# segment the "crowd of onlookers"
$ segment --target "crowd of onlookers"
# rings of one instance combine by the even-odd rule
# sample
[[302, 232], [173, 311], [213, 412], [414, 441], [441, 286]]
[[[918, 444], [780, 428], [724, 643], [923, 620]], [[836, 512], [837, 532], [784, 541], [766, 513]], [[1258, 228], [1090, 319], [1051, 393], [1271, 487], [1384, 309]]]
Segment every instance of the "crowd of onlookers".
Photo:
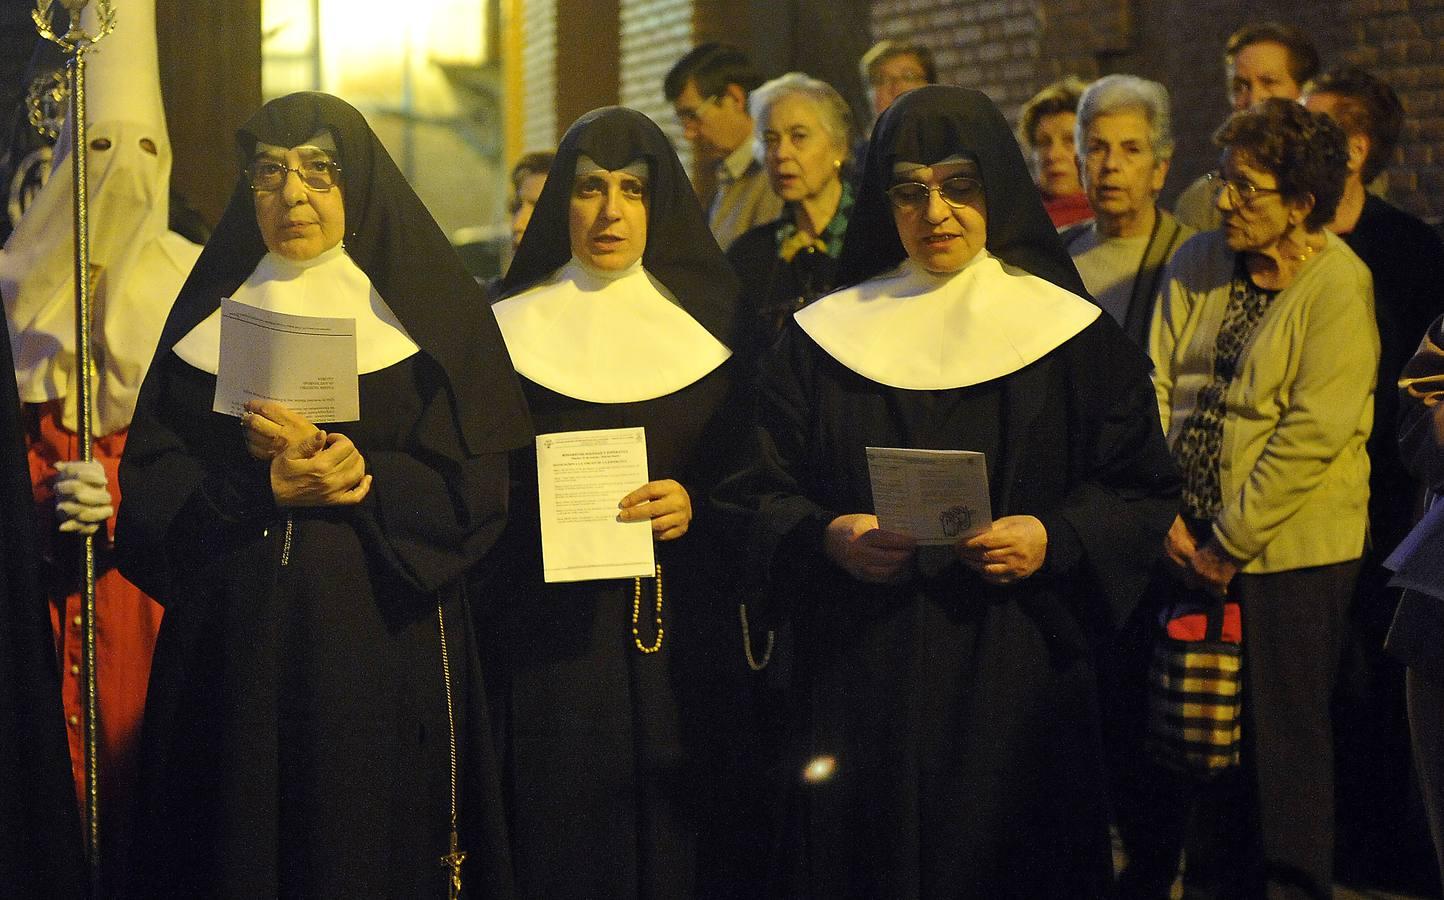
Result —
[[[925, 44], [882, 40], [861, 58], [872, 114], [864, 125], [833, 85], [796, 71], [766, 81], [739, 47], [707, 42], [678, 59], [661, 85], [700, 169], [690, 177], [657, 122], [624, 107], [593, 110], [511, 170], [511, 253], [504, 275], [478, 286], [358, 109], [322, 93], [271, 100], [236, 133], [242, 159], [231, 199], [204, 248], [176, 233], [167, 214], [169, 163], [150, 0], [138, 0], [102, 59], [90, 135], [98, 363], [77, 379], [67, 175], [57, 167], [0, 251], [0, 277], [18, 389], [3, 405], [6, 504], [5, 532], [5, 594], [34, 639], [16, 719], [35, 740], [6, 769], [40, 773], [46, 754], [72, 771], [9, 780], [49, 801], [6, 813], [55, 872], [0, 858], [22, 893], [79, 894], [64, 858], [86, 804], [83, 714], [98, 715], [105, 893], [138, 896], [323, 896], [981, 898], [1331, 897], [1337, 856], [1417, 796], [1444, 863], [1444, 592], [1426, 579], [1392, 588], [1401, 543], [1438, 540], [1426, 504], [1444, 485], [1444, 247], [1434, 229], [1383, 199], [1406, 111], [1388, 84], [1354, 65], [1325, 68], [1304, 32], [1272, 21], [1238, 29], [1221, 59], [1232, 111], [1212, 135], [1218, 161], [1165, 210], [1158, 202], [1176, 150], [1168, 89], [1132, 74], [1055, 81], [1008, 119], [984, 93], [942, 83]], [[217, 398], [244, 347], [226, 320], [247, 305], [279, 330], [352, 324], [357, 412], [310, 414], [261, 395], [233, 409]], [[94, 537], [100, 553], [98, 664], [84, 659], [73, 533]], [[94, 458], [78, 462], [76, 382], [94, 383]], [[1403, 760], [1377, 708], [1407, 704], [1416, 780]], [[105, 686], [98, 711], [81, 708], [81, 673], [94, 663]], [[899, 524], [885, 499], [915, 477], [904, 511], [935, 517]], [[644, 442], [645, 478], [617, 462]]]
[[[1416, 523], [1431, 479], [1398, 451], [1399, 422], [1419, 392], [1400, 400], [1399, 380], [1431, 322], [1444, 311], [1444, 248], [1433, 228], [1385, 200], [1388, 170], [1406, 113], [1390, 85], [1356, 65], [1325, 67], [1301, 29], [1268, 21], [1239, 28], [1223, 47], [1223, 84], [1235, 114], [1214, 135], [1220, 167], [1189, 182], [1170, 211], [1158, 202], [1175, 153], [1169, 93], [1163, 84], [1128, 74], [1064, 78], [1044, 87], [1019, 110], [1016, 132], [1049, 215], [1089, 294], [1152, 359], [1163, 427], [1185, 478], [1184, 504], [1165, 545], [1169, 576], [1161, 575], [1102, 663], [1105, 706], [1112, 703], [1115, 824], [1126, 863], [1120, 884], [1127, 896], [1164, 896], [1174, 880], [1188, 833], [1190, 810], [1200, 796], [1229, 798], [1234, 816], [1214, 817], [1224, 855], [1257, 853], [1305, 896], [1323, 896], [1333, 868], [1334, 767], [1373, 766], [1368, 738], [1336, 738], [1330, 715], [1340, 678], [1369, 682], [1365, 702], [1388, 706], [1402, 694], [1397, 671], [1379, 646], [1398, 595], [1382, 562]], [[837, 286], [837, 266], [872, 125], [856, 128], [847, 104], [832, 86], [798, 72], [764, 82], [739, 48], [707, 43], [684, 55], [666, 76], [665, 93], [700, 166], [716, 175], [704, 202], [713, 231], [743, 283], [744, 353], [757, 358], [775, 341], [792, 314]], [[1141, 692], [1157, 622], [1175, 612], [1177, 586], [1236, 599], [1242, 614], [1244, 726], [1242, 764], [1206, 787], [1151, 764], [1141, 749]], [[876, 117], [904, 92], [939, 80], [926, 44], [884, 39], [860, 60]], [[1437, 645], [1401, 636], [1420, 615], [1397, 626], [1393, 646], [1408, 649], [1414, 730], [1433, 735], [1439, 715], [1420, 672], [1438, 666]], [[1347, 803], [1378, 804], [1370, 791], [1407, 801], [1407, 772], [1340, 787]], [[1415, 758], [1436, 839], [1444, 813], [1438, 752]], [[517, 165], [514, 234], [526, 225], [528, 185], [546, 176], [548, 157], [534, 153]], [[1252, 823], [1254, 845], [1223, 840], [1241, 822]], [[1244, 870], [1233, 861], [1210, 876], [1223, 880]], [[1345, 711], [1341, 729], [1365, 721]], [[1386, 730], [1373, 740], [1401, 742]]]

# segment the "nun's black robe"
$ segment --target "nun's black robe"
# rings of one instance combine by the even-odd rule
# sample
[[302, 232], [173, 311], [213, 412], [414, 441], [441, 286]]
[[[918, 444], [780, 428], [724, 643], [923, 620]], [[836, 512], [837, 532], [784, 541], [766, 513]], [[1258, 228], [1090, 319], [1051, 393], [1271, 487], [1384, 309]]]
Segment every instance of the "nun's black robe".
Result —
[[[1112, 874], [1093, 650], [1134, 604], [1176, 507], [1177, 478], [1160, 430], [1147, 362], [1105, 314], [1031, 365], [981, 384], [942, 390], [905, 390], [874, 382], [841, 365], [793, 322], [764, 363], [757, 385], [757, 422], [752, 462], [717, 491], [722, 508], [739, 514], [755, 629], [789, 623], [795, 640], [790, 716], [792, 739], [785, 753], [784, 835], [773, 861], [775, 896], [806, 898], [957, 898], [1037, 900], [1103, 897], [1111, 893]], [[1034, 515], [1044, 524], [1049, 540], [1043, 568], [1011, 586], [990, 586], [959, 563], [950, 548], [922, 548], [904, 580], [883, 586], [856, 581], [823, 555], [823, 530], [836, 516], [873, 510], [865, 450], [869, 446], [983, 451], [986, 458], [993, 516]], [[1006, 124], [981, 94], [925, 87], [904, 107], [905, 127], [937, 106], [962, 124], [954, 133], [975, 133], [965, 114], [1006, 138]], [[1027, 178], [1015, 146], [1004, 163], [973, 149], [986, 176]], [[891, 227], [883, 197], [863, 196], [873, 207], [871, 236]], [[956, 146], [943, 148], [909, 149], [900, 159], [940, 159]], [[868, 165], [890, 178], [893, 159], [875, 153]], [[1048, 239], [1040, 205], [1033, 198], [1035, 231]], [[826, 756], [836, 763], [832, 773], [808, 764]], [[971, 112], [954, 114], [961, 93]]]
[[[243, 181], [176, 303], [142, 390], [120, 471], [124, 494], [116, 540], [125, 574], [167, 607], [153, 665], [142, 744], [142, 779], [133, 896], [320, 897], [446, 897], [450, 801], [448, 697], [459, 749], [458, 812], [467, 897], [511, 897], [511, 877], [498, 774], [480, 666], [463, 595], [466, 574], [485, 554], [504, 525], [507, 490], [506, 451], [525, 441], [527, 422], [513, 374], [479, 291], [359, 115], [340, 100], [301, 93], [269, 103], [239, 134], [243, 154], [258, 140], [293, 147], [324, 128], [336, 138], [345, 175], [347, 249], [421, 349], [405, 359], [359, 377], [360, 421], [317, 426], [351, 438], [374, 479], [369, 494], [355, 507], [277, 509], [272, 498], [268, 464], [249, 458], [237, 419], [211, 411], [216, 377], [183, 361], [171, 348], [254, 268], [263, 251], [247, 186]], [[443, 610], [450, 690], [444, 674], [439, 607]]]
[[7, 327], [0, 322], [0, 376], [10, 379], [0, 384], [0, 891], [15, 897], [79, 898], [85, 894], [80, 830], [63, 716], [59, 668], [46, 602], [38, 586], [35, 512], [25, 453], [25, 429], [15, 383], [5, 374], [14, 371]]
[[[731, 818], [735, 803], [721, 795], [748, 717], [745, 666], [734, 605], [728, 606], [727, 576], [703, 501], [736, 442], [734, 416], [724, 414], [732, 384], [730, 362], [690, 386], [651, 401], [611, 404], [581, 402], [522, 380], [538, 433], [642, 426], [646, 429], [649, 478], [674, 478], [688, 490], [696, 514], [685, 537], [655, 544], [663, 575], [662, 650], [647, 655], [636, 649], [632, 632], [635, 581], [631, 578], [547, 584], [542, 579], [534, 452], [518, 451], [511, 462], [517, 480], [508, 531], [499, 544], [488, 574], [501, 580], [482, 628], [489, 666], [488, 686], [497, 697], [496, 725], [505, 738], [508, 803], [519, 894], [536, 898], [727, 896], [762, 866], [765, 839]], [[654, 581], [643, 579], [637, 617], [640, 642], [649, 647], [656, 641]]]
[[[1106, 895], [1111, 876], [1092, 647], [1103, 630], [1120, 619], [1139, 586], [1134, 560], [1155, 555], [1162, 521], [1172, 513], [1171, 468], [1157, 438], [1153, 394], [1140, 365], [1114, 369], [1108, 359], [1134, 359], [1121, 333], [1103, 319], [1024, 370], [969, 388], [916, 392], [886, 387], [845, 369], [793, 325], [758, 383], [761, 457], [743, 480], [744, 501], [756, 514], [748, 569], [769, 574], [770, 617], [790, 617], [797, 642], [795, 736], [785, 770], [800, 777], [809, 759], [834, 756], [836, 774], [820, 783], [791, 780], [784, 896], [869, 897], [1083, 898]], [[1035, 515], [1044, 523], [1050, 539], [1044, 568], [1016, 586], [991, 588], [950, 557], [951, 550], [921, 550], [920, 568], [942, 570], [881, 587], [855, 581], [822, 556], [822, 530], [836, 515], [873, 509], [865, 453], [868, 446], [974, 450], [986, 453], [994, 516]]]
[[[675, 479], [689, 492], [694, 516], [684, 537], [654, 544], [662, 572], [662, 649], [645, 655], [636, 647], [632, 627], [635, 600], [640, 644], [650, 647], [656, 640], [654, 579], [615, 579], [549, 584], [543, 581], [535, 453], [529, 448], [512, 454], [513, 504], [506, 531], [482, 574], [488, 580], [479, 631], [502, 749], [518, 894], [543, 900], [753, 896], [767, 843], [767, 827], [734, 781], [742, 741], [752, 739], [746, 667], [728, 569], [706, 499], [721, 472], [735, 463], [739, 428], [734, 357], [690, 384], [644, 401], [605, 403], [576, 399], [521, 378], [537, 433], [641, 426], [646, 430], [649, 480]], [[732, 343], [737, 284], [711, 234], [682, 168], [663, 133], [640, 112], [611, 107], [587, 114], [569, 129], [503, 288], [510, 296], [549, 276], [570, 259], [567, 214], [577, 160], [583, 156], [614, 170], [640, 159], [648, 162], [648, 242], [641, 265], [676, 297], [680, 306], [724, 345]], [[646, 348], [617, 347], [618, 365], [646, 365]]]
[[370, 495], [355, 509], [294, 509], [289, 519], [270, 502], [267, 466], [247, 457], [235, 418], [210, 411], [215, 379], [170, 354], [157, 364], [162, 385], [127, 454], [127, 503], [141, 506], [166, 547], [163, 556], [127, 567], [133, 578], [165, 599], [167, 624], [158, 643], [146, 723], [146, 860], [151, 870], [139, 877], [160, 894], [200, 896], [445, 896], [439, 857], [447, 851], [449, 737], [436, 604], [444, 608], [463, 787], [460, 806], [470, 878], [493, 889], [506, 870], [500, 799], [477, 659], [457, 581], [495, 539], [505, 519], [505, 456], [496, 453], [452, 465], [458, 454], [438, 368], [421, 353], [360, 379], [361, 421], [326, 426], [354, 441], [374, 479]]

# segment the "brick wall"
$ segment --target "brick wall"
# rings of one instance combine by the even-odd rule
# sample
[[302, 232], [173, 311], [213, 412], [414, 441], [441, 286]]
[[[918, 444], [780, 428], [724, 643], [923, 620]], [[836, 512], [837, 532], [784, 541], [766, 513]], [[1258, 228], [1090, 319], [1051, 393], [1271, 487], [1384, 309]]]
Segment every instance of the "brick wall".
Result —
[[554, 147], [560, 137], [556, 113], [556, 0], [532, 0], [525, 3], [520, 22], [522, 37], [521, 93], [523, 106], [522, 145], [527, 150]]
[[871, 22], [874, 40], [887, 38], [917, 40], [933, 50], [941, 81], [981, 89], [1005, 109], [1017, 106], [1035, 91], [1039, 81], [1040, 39], [1044, 29], [1040, 5], [1032, 0], [983, 0], [979, 2], [958, 2], [954, 0], [881, 0], [872, 4]]
[[681, 137], [681, 130], [664, 98], [662, 84], [667, 71], [694, 43], [693, 0], [623, 0], [620, 13], [621, 35], [621, 76], [620, 103], [646, 113], [660, 125], [678, 149], [684, 165], [690, 164], [690, 147]]
[[1444, 218], [1444, 4], [1436, 0], [1345, 0], [1336, 4], [1345, 32], [1344, 56], [1389, 81], [1400, 95], [1407, 113], [1404, 135], [1389, 174], [1389, 197], [1417, 214], [1435, 220]]

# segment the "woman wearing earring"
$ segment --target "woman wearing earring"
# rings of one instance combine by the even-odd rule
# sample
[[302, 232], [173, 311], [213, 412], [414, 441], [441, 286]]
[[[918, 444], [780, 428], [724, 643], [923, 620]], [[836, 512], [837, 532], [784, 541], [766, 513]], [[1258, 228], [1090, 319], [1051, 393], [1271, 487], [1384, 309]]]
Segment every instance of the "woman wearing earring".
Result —
[[[1334, 838], [1331, 698], [1347, 626], [1348, 607], [1365, 542], [1370, 464], [1364, 447], [1373, 423], [1373, 390], [1380, 350], [1369, 270], [1340, 239], [1326, 230], [1345, 188], [1347, 144], [1340, 126], [1292, 101], [1270, 99], [1232, 115], [1213, 137], [1222, 150], [1217, 198], [1222, 225], [1188, 240], [1171, 259], [1153, 322], [1150, 345], [1160, 415], [1184, 481], [1181, 507], [1164, 544], [1170, 570], [1183, 584], [1238, 601], [1242, 616], [1244, 752], [1238, 814], [1228, 821], [1247, 825], [1208, 836], [1252, 851], [1227, 857], [1258, 860], [1259, 865], [1227, 867], [1242, 894], [1290, 889], [1309, 897], [1330, 895]], [[1139, 794], [1119, 807], [1130, 859], [1120, 878], [1127, 896], [1163, 896], [1174, 879], [1188, 815], [1172, 797], [1190, 797], [1163, 773], [1136, 770]]]
[[844, 171], [849, 152], [852, 118], [849, 106], [831, 85], [795, 71], [765, 83], [749, 95], [749, 108], [756, 126], [755, 146], [766, 168], [774, 191], [786, 202], [779, 219], [749, 230], [728, 249], [727, 257], [741, 280], [742, 328], [737, 348], [745, 374], [753, 373], [756, 359], [776, 341], [791, 314], [832, 289], [853, 199]]

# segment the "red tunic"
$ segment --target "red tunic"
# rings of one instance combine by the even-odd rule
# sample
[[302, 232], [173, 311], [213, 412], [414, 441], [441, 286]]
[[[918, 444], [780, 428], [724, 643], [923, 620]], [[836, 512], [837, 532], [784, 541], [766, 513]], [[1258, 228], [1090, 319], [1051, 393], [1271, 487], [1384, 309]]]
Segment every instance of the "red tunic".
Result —
[[[99, 702], [99, 756], [102, 827], [112, 836], [129, 822], [137, 771], [137, 752], [153, 650], [163, 608], [115, 570], [110, 541], [115, 523], [113, 515], [96, 539], [97, 674]], [[39, 530], [44, 588], [50, 600], [51, 618], [62, 675], [62, 696], [77, 794], [83, 811], [84, 784], [81, 601], [79, 590], [79, 542], [58, 533], [53, 515], [52, 479], [57, 461], [78, 459], [77, 436], [60, 423], [61, 402], [28, 405], [28, 461], [38, 514], [44, 517]], [[93, 456], [105, 467], [114, 508], [120, 507], [117, 468], [125, 445], [127, 430], [94, 439]]]

